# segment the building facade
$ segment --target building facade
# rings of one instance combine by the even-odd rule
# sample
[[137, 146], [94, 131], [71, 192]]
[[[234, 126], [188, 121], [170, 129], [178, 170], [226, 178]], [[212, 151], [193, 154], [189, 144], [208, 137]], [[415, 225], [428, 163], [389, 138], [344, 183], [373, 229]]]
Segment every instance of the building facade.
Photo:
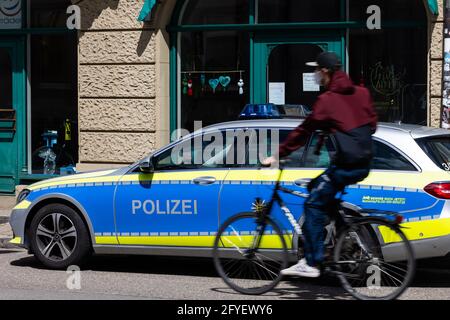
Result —
[[444, 13], [442, 1], [424, 0], [318, 0], [311, 1], [281, 0], [160, 0], [156, 2], [147, 0], [16, 0], [0, 6], [0, 192], [13, 192], [16, 185], [71, 172], [74, 166], [79, 171], [116, 167], [134, 162], [172, 139], [171, 132], [180, 128], [192, 131], [196, 120], [206, 125], [235, 119], [246, 103], [302, 104], [311, 107], [320, 90], [314, 83], [311, 70], [304, 65], [323, 50], [334, 51], [342, 58], [343, 66], [357, 85], [366, 86], [372, 93], [380, 119], [384, 121], [397, 121], [440, 127], [442, 119]]

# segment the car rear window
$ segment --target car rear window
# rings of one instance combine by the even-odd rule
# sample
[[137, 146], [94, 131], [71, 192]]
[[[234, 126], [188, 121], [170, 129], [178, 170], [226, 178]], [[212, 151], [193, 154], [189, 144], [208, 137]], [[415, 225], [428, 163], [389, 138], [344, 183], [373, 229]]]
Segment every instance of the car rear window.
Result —
[[419, 145], [423, 150], [436, 165], [442, 169], [446, 171], [450, 171], [450, 135], [446, 135], [444, 136], [432, 137], [422, 138], [416, 140]]

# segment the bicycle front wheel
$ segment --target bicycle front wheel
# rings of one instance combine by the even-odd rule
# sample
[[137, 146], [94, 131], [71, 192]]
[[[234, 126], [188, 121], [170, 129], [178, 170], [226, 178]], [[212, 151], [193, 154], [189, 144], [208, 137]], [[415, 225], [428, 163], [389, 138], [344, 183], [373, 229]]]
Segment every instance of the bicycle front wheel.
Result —
[[334, 262], [337, 274], [345, 290], [359, 300], [392, 300], [400, 296], [409, 287], [415, 272], [415, 259], [411, 245], [399, 226], [380, 219], [373, 219], [369, 218], [356, 223], [340, 232], [334, 252]]
[[278, 226], [270, 217], [260, 218], [256, 213], [241, 213], [231, 217], [222, 224], [215, 239], [213, 251], [213, 257], [215, 266], [218, 273], [227, 285], [238, 292], [245, 294], [262, 294], [267, 292], [274, 288], [280, 281], [282, 277], [281, 272], [287, 265], [288, 255], [286, 241], [291, 238], [289, 234], [283, 234]]

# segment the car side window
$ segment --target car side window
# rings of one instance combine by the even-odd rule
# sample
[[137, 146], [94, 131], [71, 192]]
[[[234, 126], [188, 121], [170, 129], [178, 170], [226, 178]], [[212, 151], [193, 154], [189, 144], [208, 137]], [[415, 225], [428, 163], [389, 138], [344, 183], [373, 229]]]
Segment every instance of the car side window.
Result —
[[374, 140], [374, 156], [371, 167], [373, 169], [383, 170], [406, 171], [417, 171], [414, 165], [398, 152], [389, 146], [379, 141]]
[[171, 148], [165, 151], [153, 158], [153, 162], [156, 170], [181, 170], [205, 168], [219, 168], [228, 167], [227, 162], [231, 162], [230, 156], [234, 158], [233, 144], [233, 140], [226, 137], [225, 131], [214, 131], [182, 141], [176, 144]]
[[[246, 162], [246, 166], [251, 167], [255, 167], [260, 165], [261, 160], [278, 152], [279, 145], [284, 142], [291, 131], [290, 130], [270, 129], [259, 129], [255, 130], [256, 138], [247, 143]], [[301, 167], [301, 161], [305, 147], [302, 147], [295, 151], [286, 158], [287, 160], [285, 167], [290, 168], [297, 168]]]
[[310, 141], [309, 145], [304, 158], [304, 165], [302, 165], [306, 168], [326, 168], [330, 165], [333, 158], [336, 152], [336, 149], [334, 144], [332, 138], [328, 137], [320, 150], [320, 154], [318, 155], [314, 154], [317, 145], [319, 141], [319, 136], [316, 134], [314, 134]]

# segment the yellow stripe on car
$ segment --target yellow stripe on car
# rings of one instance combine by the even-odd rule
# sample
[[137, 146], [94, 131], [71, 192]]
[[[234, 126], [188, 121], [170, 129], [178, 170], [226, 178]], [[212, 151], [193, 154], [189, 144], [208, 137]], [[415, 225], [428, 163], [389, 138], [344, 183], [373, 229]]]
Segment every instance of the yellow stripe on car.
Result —
[[120, 245], [143, 245], [166, 246], [179, 246], [202, 247], [212, 247], [215, 237], [213, 236], [120, 236], [118, 237]]
[[116, 245], [119, 244], [117, 238], [118, 237], [112, 236], [96, 236], [95, 238], [96, 244], [112, 245]]
[[12, 239], [8, 242], [12, 244], [21, 245], [22, 243], [22, 238], [20, 237], [16, 237]]
[[26, 188], [32, 191], [37, 190], [48, 187], [52, 187], [61, 185], [83, 183], [108, 182], [117, 182], [120, 178], [120, 176], [108, 176], [116, 170], [110, 170], [108, 171], [104, 171], [100, 173], [96, 172], [82, 174], [51, 179], [36, 183]]
[[[118, 239], [120, 245], [135, 245], [158, 246], [169, 246], [192, 247], [212, 247], [214, 242], [215, 236], [119, 236]], [[247, 248], [252, 242], [255, 236], [244, 235], [246, 236], [226, 236], [222, 237], [223, 247], [232, 247]], [[282, 249], [280, 238], [276, 235], [266, 235], [262, 238], [262, 242], [259, 248], [268, 249]], [[103, 236], [95, 237], [97, 244], [118, 244], [116, 238], [117, 237]], [[292, 248], [292, 235], [283, 235], [288, 248]]]
[[[243, 249], [251, 247], [256, 236], [250, 235], [232, 235], [228, 236], [221, 236], [222, 243], [222, 247], [229, 248], [238, 248]], [[264, 235], [261, 240], [259, 248], [264, 249], [282, 249], [282, 243], [278, 235]], [[292, 235], [283, 235], [284, 239], [288, 248], [292, 248]]]
[[[210, 176], [216, 178], [218, 183], [223, 180], [232, 182], [239, 181], [275, 181], [278, 177], [279, 171], [270, 169], [232, 170], [218, 170], [205, 168], [202, 170], [159, 172], [152, 174], [137, 173], [120, 176], [111, 176], [104, 173], [98, 176], [93, 173], [80, 176], [66, 177], [53, 179], [35, 184], [28, 187], [32, 191], [50, 187], [55, 187], [74, 184], [99, 183], [136, 182], [140, 181], [144, 182], [153, 181], [189, 181], [202, 176]], [[438, 172], [421, 173], [409, 172], [388, 172], [372, 171], [368, 177], [359, 184], [365, 185], [395, 187], [412, 188], [421, 189], [426, 185], [434, 181], [442, 181], [442, 175]], [[298, 179], [308, 178], [312, 178], [316, 177], [322, 173], [324, 169], [288, 169], [284, 171], [280, 181], [285, 182], [293, 182]], [[107, 171], [108, 174], [114, 171]]]
[[28, 209], [30, 207], [31, 203], [30, 201], [24, 200], [22, 201], [13, 208], [13, 210], [26, 209]]
[[151, 174], [134, 174], [126, 175], [119, 181], [126, 182], [132, 182], [141, 181], [145, 182], [154, 180], [155, 181], [178, 181], [182, 180], [185, 181], [192, 180], [199, 177], [204, 176], [212, 177], [216, 178], [219, 183], [227, 176], [228, 170], [206, 170], [195, 170], [184, 172], [180, 172], [176, 171], [172, 172], [163, 172]]
[[[401, 226], [403, 227], [402, 230], [410, 241], [427, 239], [450, 235], [450, 218], [442, 218], [444, 219], [427, 220], [423, 221], [411, 222], [403, 223]], [[393, 231], [384, 227], [379, 227], [379, 230], [385, 243], [393, 243], [401, 241], [400, 237]]]

